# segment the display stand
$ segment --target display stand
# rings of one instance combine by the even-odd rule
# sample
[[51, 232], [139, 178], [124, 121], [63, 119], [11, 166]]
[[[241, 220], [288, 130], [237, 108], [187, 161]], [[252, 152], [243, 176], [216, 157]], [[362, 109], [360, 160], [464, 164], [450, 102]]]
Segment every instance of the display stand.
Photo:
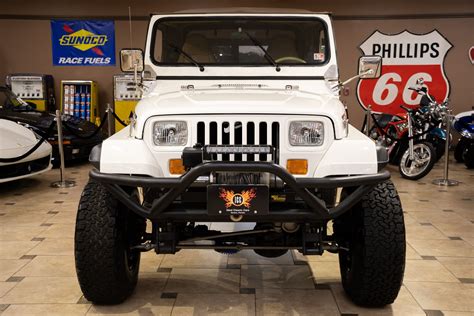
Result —
[[433, 184], [440, 186], [455, 186], [459, 185], [459, 181], [455, 180], [449, 179], [449, 157], [450, 137], [450, 133], [452, 121], [452, 117], [451, 110], [449, 110], [446, 114], [445, 118], [446, 120], [446, 131], [447, 137], [446, 135], [445, 150], [444, 173], [443, 178], [433, 180]]
[[371, 105], [369, 105], [366, 110], [366, 126], [365, 130], [366, 132], [366, 136], [370, 137], [370, 124], [369, 124], [372, 119]]
[[76, 186], [76, 182], [71, 180], [65, 180], [65, 167], [64, 158], [63, 137], [62, 120], [61, 116], [61, 112], [60, 110], [56, 110], [57, 134], [58, 132], [58, 141], [60, 160], [60, 180], [55, 182], [51, 183], [51, 187], [58, 188], [67, 188]]
[[106, 108], [107, 115], [107, 119], [108, 135], [109, 137], [113, 135], [114, 118], [112, 112], [113, 111], [108, 102], [107, 104], [107, 110]]

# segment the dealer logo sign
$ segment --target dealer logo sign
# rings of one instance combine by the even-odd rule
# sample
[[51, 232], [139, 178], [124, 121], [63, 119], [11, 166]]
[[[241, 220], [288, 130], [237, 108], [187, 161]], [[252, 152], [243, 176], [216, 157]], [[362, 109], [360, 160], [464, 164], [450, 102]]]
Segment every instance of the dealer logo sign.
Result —
[[360, 79], [357, 88], [357, 95], [360, 103], [365, 109], [370, 105], [373, 111], [394, 114], [402, 112], [400, 105], [404, 105], [413, 108], [419, 105], [421, 96], [407, 88], [415, 85], [417, 79], [422, 78], [429, 89], [429, 93], [434, 96], [436, 100], [443, 101], [448, 97], [450, 88], [443, 67], [445, 56], [453, 45], [436, 30], [426, 34], [413, 34], [406, 30], [398, 34], [390, 35], [376, 31], [361, 44], [360, 48], [364, 55], [377, 55], [383, 57], [383, 64], [381, 76], [377, 79]]

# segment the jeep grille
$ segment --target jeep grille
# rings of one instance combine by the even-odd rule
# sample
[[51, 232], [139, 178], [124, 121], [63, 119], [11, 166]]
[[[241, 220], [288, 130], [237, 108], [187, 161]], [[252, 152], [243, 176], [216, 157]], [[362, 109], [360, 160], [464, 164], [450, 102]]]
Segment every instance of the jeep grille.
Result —
[[[276, 155], [275, 162], [278, 162], [278, 155], [280, 143], [280, 127], [279, 122], [254, 121], [250, 122], [241, 122], [243, 121], [230, 122], [226, 121], [222, 122], [205, 122], [201, 121], [197, 123], [197, 137], [196, 142], [205, 145], [270, 145], [274, 147]], [[270, 161], [272, 158], [270, 154], [218, 154], [216, 158], [223, 161]]]

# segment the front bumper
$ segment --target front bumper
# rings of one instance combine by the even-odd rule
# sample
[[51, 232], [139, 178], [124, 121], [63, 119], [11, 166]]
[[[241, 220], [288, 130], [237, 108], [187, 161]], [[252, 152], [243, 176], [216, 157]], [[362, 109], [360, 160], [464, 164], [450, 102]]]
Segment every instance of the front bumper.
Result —
[[[152, 177], [102, 173], [94, 168], [90, 173], [90, 177], [96, 181], [101, 183], [119, 200], [126, 206], [139, 215], [152, 220], [207, 221], [223, 221], [223, 216], [209, 215], [206, 209], [182, 209], [168, 208], [182, 194], [201, 176], [214, 172], [258, 172], [269, 173], [278, 177], [306, 204], [306, 208], [281, 208], [277, 210], [270, 209], [269, 215], [245, 215], [243, 221], [324, 221], [336, 218], [352, 208], [359, 200], [377, 184], [390, 178], [390, 173], [386, 171], [381, 171], [376, 174], [320, 178], [296, 178], [280, 165], [267, 162], [225, 162], [218, 161], [203, 163], [191, 169], [179, 178], [156, 178]], [[329, 189], [341, 187], [352, 187], [351, 193], [336, 206], [328, 208], [325, 202], [312, 193], [309, 189]], [[148, 207], [141, 205], [122, 187], [126, 186], [161, 189], [167, 190]]]

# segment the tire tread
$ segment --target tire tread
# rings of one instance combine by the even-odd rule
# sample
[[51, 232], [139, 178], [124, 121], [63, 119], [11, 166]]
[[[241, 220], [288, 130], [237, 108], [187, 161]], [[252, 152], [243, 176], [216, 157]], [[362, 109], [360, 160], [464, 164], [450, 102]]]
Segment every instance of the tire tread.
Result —
[[353, 277], [351, 281], [343, 282], [344, 288], [355, 303], [363, 306], [378, 307], [393, 303], [397, 296], [401, 287], [404, 275], [406, 246], [405, 237], [405, 230], [402, 207], [396, 189], [391, 181], [386, 181], [376, 186], [373, 190], [363, 197], [358, 207], [352, 215], [357, 217], [353, 224], [362, 226], [361, 240], [355, 241], [363, 243], [362, 253], [357, 253], [360, 257], [353, 266]]
[[133, 291], [137, 282], [136, 274], [131, 277], [123, 273], [126, 265], [122, 260], [123, 256], [120, 245], [123, 240], [123, 225], [124, 217], [120, 213], [118, 201], [101, 185], [93, 181], [89, 181], [85, 187], [81, 196], [76, 220], [75, 243], [75, 256], [76, 270], [80, 286], [85, 298], [95, 303], [102, 304], [116, 304], [125, 300]]

